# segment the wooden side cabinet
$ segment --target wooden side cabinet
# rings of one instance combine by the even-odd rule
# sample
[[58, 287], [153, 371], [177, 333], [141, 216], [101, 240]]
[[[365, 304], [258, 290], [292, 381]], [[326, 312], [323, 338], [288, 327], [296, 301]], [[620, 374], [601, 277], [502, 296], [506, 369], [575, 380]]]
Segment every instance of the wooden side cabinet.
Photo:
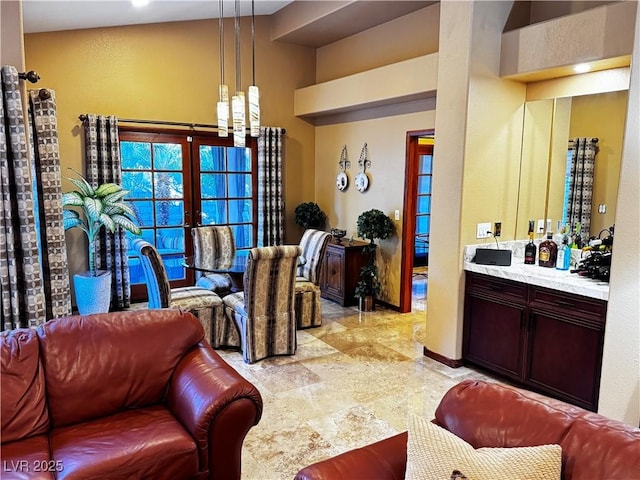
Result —
[[486, 368], [495, 373], [515, 381], [525, 387], [591, 410], [597, 411], [607, 301], [594, 299], [503, 279], [467, 272], [463, 345], [463, 357], [465, 361]]
[[330, 240], [325, 252], [321, 274], [320, 288], [322, 297], [336, 302], [343, 306], [353, 305], [357, 303], [354, 293], [356, 285], [358, 281], [361, 268], [367, 263], [368, 257], [363, 251], [367, 243], [358, 241], [353, 241], [351, 245], [347, 240], [342, 240], [342, 243], [336, 243]]

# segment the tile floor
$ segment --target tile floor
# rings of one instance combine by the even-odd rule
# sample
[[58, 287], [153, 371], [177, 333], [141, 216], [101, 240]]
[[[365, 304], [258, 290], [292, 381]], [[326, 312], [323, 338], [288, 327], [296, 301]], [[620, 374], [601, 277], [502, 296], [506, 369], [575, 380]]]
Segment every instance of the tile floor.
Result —
[[359, 312], [357, 307], [343, 308], [332, 302], [323, 299], [323, 323], [321, 327], [298, 331], [298, 349], [295, 355], [269, 358], [252, 365], [244, 364], [239, 352], [219, 351], [226, 361], [256, 386], [262, 394], [264, 405], [262, 420], [246, 436], [243, 454], [243, 479], [267, 480], [292, 479], [299, 469], [309, 464], [393, 435], [405, 430], [407, 413], [412, 412], [431, 418], [440, 399], [446, 390], [465, 378], [488, 378], [484, 375], [466, 367], [453, 369], [423, 356], [420, 339], [425, 323], [426, 275], [423, 286], [414, 287], [414, 307], [411, 313], [403, 314], [380, 308], [370, 313]]

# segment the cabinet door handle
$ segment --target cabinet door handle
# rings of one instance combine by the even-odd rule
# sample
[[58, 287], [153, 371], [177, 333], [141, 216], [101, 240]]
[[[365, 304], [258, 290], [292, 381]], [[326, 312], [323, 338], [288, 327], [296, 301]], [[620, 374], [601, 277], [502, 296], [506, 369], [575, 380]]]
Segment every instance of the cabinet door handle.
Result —
[[555, 300], [554, 304], [555, 303], [558, 306], [567, 307], [571, 308], [574, 307], [574, 303], [569, 301], [559, 300]]

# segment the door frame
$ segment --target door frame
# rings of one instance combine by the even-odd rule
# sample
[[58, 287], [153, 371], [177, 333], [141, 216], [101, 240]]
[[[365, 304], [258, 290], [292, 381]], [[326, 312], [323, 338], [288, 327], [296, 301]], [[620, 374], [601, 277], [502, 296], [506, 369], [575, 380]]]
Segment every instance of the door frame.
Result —
[[404, 195], [404, 208], [402, 224], [402, 243], [401, 268], [400, 302], [399, 309], [401, 313], [411, 312], [412, 304], [412, 279], [415, 243], [416, 214], [417, 204], [416, 198], [417, 194], [417, 180], [419, 163], [417, 154], [419, 137], [434, 135], [435, 129], [408, 131], [406, 135], [406, 149]]

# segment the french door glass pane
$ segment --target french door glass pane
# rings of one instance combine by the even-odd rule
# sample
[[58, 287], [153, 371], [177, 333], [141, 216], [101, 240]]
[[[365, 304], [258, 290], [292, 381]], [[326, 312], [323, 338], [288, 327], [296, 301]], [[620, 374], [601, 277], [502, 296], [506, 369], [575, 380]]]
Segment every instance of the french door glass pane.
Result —
[[123, 189], [129, 191], [126, 198], [128, 199], [145, 198], [153, 198], [152, 177], [151, 172], [133, 171], [128, 171], [124, 172], [123, 171], [122, 182]]
[[[140, 227], [151, 227], [154, 225], [153, 208], [153, 202], [149, 200], [150, 201], [130, 201], [129, 204], [133, 210], [135, 214], [138, 221]], [[123, 179], [124, 177], [127, 175], [123, 175]]]
[[228, 174], [229, 184], [229, 197], [251, 197], [251, 176], [247, 174]]
[[423, 176], [419, 176], [418, 179], [418, 193], [430, 193], [431, 191], [431, 178], [433, 178], [429, 175], [425, 175]]
[[199, 152], [200, 154], [200, 169], [202, 172], [209, 171], [225, 171], [225, 148], [217, 146], [200, 146]]
[[420, 215], [416, 217], [416, 233], [419, 234], [429, 234], [430, 216], [428, 215]]
[[421, 174], [431, 174], [432, 172], [432, 155], [420, 155], [419, 158], [419, 169], [418, 173]]
[[200, 178], [201, 186], [201, 196], [203, 199], [218, 198], [223, 198], [227, 196], [226, 194], [225, 175], [223, 174], [209, 174], [203, 173]]
[[417, 197], [418, 199], [417, 213], [430, 213], [430, 204], [431, 196], [427, 195], [420, 195]]
[[156, 214], [156, 226], [175, 226], [184, 224], [184, 202], [181, 200], [160, 200], [155, 202]]
[[227, 223], [226, 200], [202, 200], [202, 225], [223, 225]]
[[249, 224], [242, 225], [236, 225], [232, 227], [237, 249], [248, 248], [252, 247], [252, 226]]
[[122, 141], [120, 144], [122, 168], [125, 169], [142, 170], [151, 169], [151, 144], [146, 142], [140, 142]]
[[251, 201], [247, 199], [241, 200], [229, 200], [229, 223], [240, 223], [251, 222], [252, 218], [252, 208]]
[[183, 178], [182, 173], [156, 172], [154, 174], [155, 198], [182, 198], [184, 194]]
[[228, 170], [235, 172], [251, 172], [251, 150], [248, 148], [237, 148], [228, 148]]
[[153, 143], [154, 161], [154, 168], [158, 170], [168, 170], [181, 171], [183, 162], [182, 159], [182, 147], [180, 144], [164, 143]]

